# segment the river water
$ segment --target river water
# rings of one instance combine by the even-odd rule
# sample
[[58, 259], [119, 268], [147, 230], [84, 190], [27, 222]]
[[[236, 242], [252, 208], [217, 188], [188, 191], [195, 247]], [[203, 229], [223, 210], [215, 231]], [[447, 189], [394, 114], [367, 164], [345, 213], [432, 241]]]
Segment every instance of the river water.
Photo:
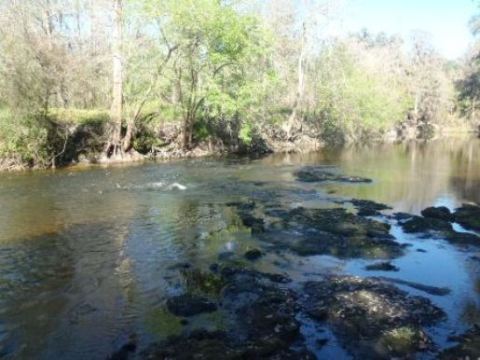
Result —
[[[417, 214], [425, 207], [443, 205], [453, 209], [465, 202], [480, 203], [480, 139], [455, 138], [423, 143], [354, 147], [305, 155], [274, 155], [260, 159], [237, 158], [189, 160], [118, 167], [71, 168], [55, 171], [0, 175], [0, 359], [104, 359], [134, 335], [140, 348], [182, 331], [182, 323], [164, 308], [167, 297], [183, 292], [185, 284], [177, 268], [182, 264], [206, 270], [223, 253], [232, 252], [241, 256], [247, 248], [264, 246], [248, 229], [240, 226], [234, 210], [225, 204], [239, 200], [274, 199], [288, 207], [332, 207], [338, 199], [359, 198], [384, 203], [399, 211]], [[443, 241], [404, 233], [395, 225], [391, 230], [399, 242], [412, 244], [406, 254], [392, 262], [401, 270], [388, 276], [429, 285], [451, 288], [451, 294], [444, 296], [431, 296], [401, 285], [407, 292], [427, 297], [448, 313], [448, 319], [429, 331], [439, 347], [447, 346], [447, 338], [452, 332], [459, 333], [480, 321], [480, 262], [472, 260], [475, 250], [460, 248]], [[367, 276], [385, 274], [365, 271], [366, 259], [340, 259], [330, 256], [301, 257], [288, 253], [281, 255], [269, 254], [250, 265], [261, 271], [286, 273], [298, 282], [326, 272]], [[334, 165], [344, 173], [372, 178], [372, 184], [318, 183], [300, 183], [293, 173], [304, 165]], [[349, 358], [333, 338], [317, 355], [326, 357]], [[223, 319], [213, 313], [202, 317], [191, 326], [221, 327]]]

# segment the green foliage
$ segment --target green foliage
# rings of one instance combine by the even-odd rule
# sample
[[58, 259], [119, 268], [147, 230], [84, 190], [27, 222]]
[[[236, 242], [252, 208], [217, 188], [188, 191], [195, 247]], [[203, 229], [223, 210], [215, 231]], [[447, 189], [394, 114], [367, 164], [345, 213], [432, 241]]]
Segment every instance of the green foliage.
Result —
[[251, 123], [247, 122], [245, 122], [242, 126], [239, 132], [239, 138], [244, 144], [249, 145], [252, 143], [253, 137], [252, 139], [253, 133], [252, 135], [253, 131]]
[[212, 131], [209, 129], [208, 124], [204, 121], [200, 120], [202, 121], [197, 121], [194, 125], [193, 129], [194, 133], [194, 136], [197, 141], [202, 141], [207, 139], [212, 135]]
[[316, 109], [324, 137], [328, 140], [345, 140], [344, 136], [356, 138], [366, 134], [381, 133], [393, 127], [394, 124], [404, 119], [411, 102], [406, 93], [406, 89], [399, 86], [395, 87], [390, 86], [394, 81], [369, 71], [349, 50], [345, 45], [340, 44], [331, 49], [327, 49], [319, 60], [320, 76], [318, 84], [318, 100]]
[[175, 60], [168, 64], [165, 75], [172, 78], [173, 82], [166, 85], [163, 91], [164, 97], [171, 98], [176, 95], [178, 101], [171, 105], [176, 106], [175, 114], [182, 114], [183, 119], [200, 140], [209, 134], [205, 127], [195, 125], [197, 118], [222, 120], [235, 118], [239, 114], [247, 117], [253, 104], [261, 97], [258, 93], [257, 80], [250, 70], [268, 50], [265, 34], [256, 18], [252, 16], [239, 13], [231, 4], [214, 0], [184, 0], [176, 1], [144, 0], [144, 11], [152, 18], [161, 23], [161, 33], [175, 49]]
[[[132, 143], [135, 150], [147, 153], [171, 140], [181, 139], [174, 130], [168, 140], [159, 138], [159, 125], [168, 123], [184, 132], [183, 145], [188, 148], [208, 138], [221, 140], [226, 147], [255, 149], [269, 146], [277, 141], [298, 139], [298, 132], [338, 143], [382, 136], [400, 123], [409, 123], [410, 127], [430, 129], [452, 114], [455, 107], [453, 81], [460, 69], [450, 64], [448, 69], [424, 38], [418, 37], [411, 53], [406, 53], [401, 38], [371, 34], [365, 31], [342, 40], [316, 38], [322, 20], [315, 11], [295, 12], [294, 2], [288, 2], [292, 8], [271, 0], [265, 3], [264, 12], [251, 10], [251, 2], [240, 0], [123, 0], [123, 32], [121, 50], [124, 77], [123, 86], [122, 135], [133, 133], [133, 140], [124, 142], [127, 151]], [[111, 2], [79, 2], [74, 9], [69, 2], [24, 2], [5, 2], [0, 19], [0, 105], [11, 110], [0, 115], [0, 157], [13, 157], [29, 165], [48, 166], [63, 147], [65, 129], [97, 125], [95, 135], [87, 131], [75, 134], [77, 141], [82, 136], [94, 136], [95, 150], [102, 149], [104, 123], [108, 122], [112, 91], [112, 71]], [[459, 108], [474, 118], [480, 103], [478, 58], [472, 57], [463, 81], [458, 82]], [[285, 120], [298, 122], [289, 136], [285, 136]], [[76, 153], [75, 145], [69, 144], [68, 156]], [[37, 16], [49, 13], [62, 14], [49, 17]]]
[[47, 165], [50, 159], [48, 149], [48, 133], [47, 128], [43, 126], [39, 126], [40, 123], [37, 118], [32, 116], [17, 118], [10, 111], [3, 109], [0, 113], [0, 158], [17, 162], [20, 165], [25, 164], [42, 167]]

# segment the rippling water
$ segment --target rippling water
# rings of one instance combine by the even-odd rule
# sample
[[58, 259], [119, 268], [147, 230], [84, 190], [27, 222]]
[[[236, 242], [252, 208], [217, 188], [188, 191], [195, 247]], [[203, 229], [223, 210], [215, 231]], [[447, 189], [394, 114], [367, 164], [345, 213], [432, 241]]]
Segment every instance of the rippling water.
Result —
[[[323, 207], [333, 206], [335, 200], [346, 198], [370, 199], [390, 205], [397, 211], [418, 213], [427, 206], [444, 205], [452, 209], [464, 202], [480, 202], [480, 141], [476, 139], [447, 139], [426, 144], [416, 143], [345, 149], [305, 155], [276, 155], [261, 159], [188, 160], [168, 163], [105, 168], [69, 169], [53, 172], [0, 175], [0, 358], [43, 359], [104, 359], [134, 334], [140, 347], [182, 330], [179, 320], [165, 311], [164, 300], [188, 286], [178, 270], [184, 263], [204, 270], [224, 252], [242, 253], [250, 246], [262, 247], [239, 220], [233, 209], [224, 205], [231, 201], [251, 199], [280, 202], [286, 207], [304, 206]], [[394, 261], [401, 270], [390, 277], [450, 288], [451, 295], [430, 298], [449, 313], [448, 320], [430, 331], [438, 344], [443, 347], [451, 331], [461, 331], [480, 321], [480, 263], [471, 259], [472, 254], [445, 242], [406, 234], [394, 226], [392, 231], [399, 241], [413, 245], [406, 255]], [[271, 253], [254, 264], [260, 270], [288, 273], [293, 279], [302, 280], [327, 272], [373, 275], [364, 271], [366, 260], [342, 260], [326, 256], [301, 258], [288, 253], [281, 255]], [[296, 181], [292, 173], [303, 165], [337, 165], [343, 173], [373, 178], [373, 184], [304, 184]], [[191, 326], [222, 327], [223, 319], [215, 313], [201, 318]], [[341, 357], [347, 356], [332, 340], [318, 355]], [[411, 288], [401, 287], [412, 293], [427, 296]], [[418, 248], [425, 249], [427, 253], [416, 252]]]

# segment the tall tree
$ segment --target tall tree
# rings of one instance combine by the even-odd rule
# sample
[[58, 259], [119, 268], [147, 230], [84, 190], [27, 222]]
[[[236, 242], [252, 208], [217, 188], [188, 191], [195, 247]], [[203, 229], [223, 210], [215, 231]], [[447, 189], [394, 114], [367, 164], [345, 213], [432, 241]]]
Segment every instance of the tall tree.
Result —
[[112, 102], [111, 109], [112, 133], [110, 141], [106, 148], [107, 154], [118, 155], [123, 153], [123, 147], [121, 143], [121, 139], [123, 112], [123, 35], [123, 0], [113, 0], [113, 6], [112, 55]]

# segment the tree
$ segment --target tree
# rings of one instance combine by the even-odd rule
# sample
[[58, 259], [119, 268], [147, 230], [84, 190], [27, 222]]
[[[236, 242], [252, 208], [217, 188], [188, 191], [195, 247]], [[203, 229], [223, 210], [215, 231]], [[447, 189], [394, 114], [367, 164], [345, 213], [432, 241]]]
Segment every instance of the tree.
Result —
[[[123, 0], [113, 0], [113, 21], [112, 38], [113, 42], [112, 47], [112, 102], [111, 109], [112, 133], [111, 138], [106, 147], [107, 154], [118, 155], [123, 153], [124, 149], [121, 142], [121, 137], [123, 113], [123, 59], [122, 55], [123, 39]], [[127, 130], [131, 131], [131, 127]]]
[[153, 0], [146, 3], [149, 13], [162, 26], [159, 35], [162, 40], [169, 43], [168, 49], [175, 49], [174, 56], [169, 63], [166, 76], [172, 80], [163, 92], [163, 98], [168, 100], [167, 105], [171, 108], [173, 113], [180, 114], [183, 122], [182, 143], [184, 149], [191, 149], [195, 127], [200, 126], [199, 119], [206, 123], [213, 118], [220, 120], [235, 118], [239, 113], [240, 107], [247, 103], [248, 99], [256, 95], [245, 92], [247, 88], [251, 90], [248, 66], [253, 66], [256, 59], [263, 53], [262, 32], [253, 16], [239, 14], [231, 4], [214, 0], [205, 0], [157, 1]]

